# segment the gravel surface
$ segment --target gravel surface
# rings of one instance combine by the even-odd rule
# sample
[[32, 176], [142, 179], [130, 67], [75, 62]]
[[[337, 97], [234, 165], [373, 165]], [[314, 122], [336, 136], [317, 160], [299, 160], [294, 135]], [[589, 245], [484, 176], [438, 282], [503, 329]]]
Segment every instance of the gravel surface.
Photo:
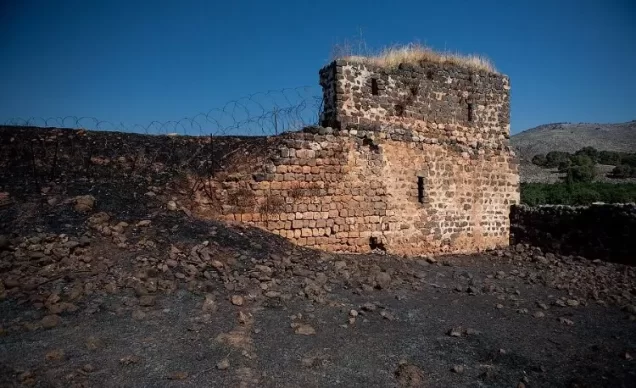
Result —
[[624, 387], [636, 386], [636, 365], [632, 359], [636, 351], [636, 272], [633, 267], [543, 253], [538, 249], [525, 246], [473, 255], [409, 258], [380, 255], [337, 255], [300, 248], [260, 230], [242, 226], [190, 220], [184, 215], [169, 211], [144, 219], [121, 221], [114, 215], [94, 211], [78, 212], [77, 203], [86, 204], [86, 198], [74, 200], [56, 210], [75, 220], [72, 234], [40, 228], [29, 233], [29, 227], [4, 234], [0, 246], [0, 385], [133, 387], [179, 386], [308, 387], [336, 386], [489, 387]]

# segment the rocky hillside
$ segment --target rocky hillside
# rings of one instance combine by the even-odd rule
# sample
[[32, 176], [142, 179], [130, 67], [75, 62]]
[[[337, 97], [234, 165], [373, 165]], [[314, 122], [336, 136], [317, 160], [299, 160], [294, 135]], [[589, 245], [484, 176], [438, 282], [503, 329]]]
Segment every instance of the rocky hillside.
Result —
[[[589, 146], [602, 150], [624, 152], [636, 152], [636, 120], [625, 123], [607, 124], [581, 123], [557, 123], [547, 124], [526, 130], [511, 137], [511, 142], [517, 151], [520, 159], [520, 173], [522, 182], [554, 182], [559, 181], [559, 174], [553, 169], [544, 169], [530, 163], [534, 155], [545, 154], [551, 151], [559, 151], [574, 152], [584, 147]], [[610, 171], [614, 166], [599, 166], [599, 180], [609, 180], [603, 176]]]
[[526, 130], [511, 137], [511, 143], [517, 149], [522, 160], [530, 161], [534, 155], [551, 151], [561, 151], [574, 152], [586, 146], [591, 146], [600, 150], [627, 152], [634, 152], [636, 148], [636, 120], [624, 123], [610, 124], [578, 123], [557, 123], [547, 124]]

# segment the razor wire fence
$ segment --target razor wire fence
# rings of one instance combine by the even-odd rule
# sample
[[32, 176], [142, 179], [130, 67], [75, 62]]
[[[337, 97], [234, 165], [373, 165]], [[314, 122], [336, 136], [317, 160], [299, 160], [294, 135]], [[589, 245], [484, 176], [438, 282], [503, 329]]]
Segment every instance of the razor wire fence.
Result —
[[323, 97], [318, 89], [308, 86], [302, 86], [251, 94], [238, 99], [229, 101], [221, 107], [176, 120], [164, 121], [152, 121], [146, 124], [132, 124], [102, 120], [95, 117], [83, 116], [13, 118], [4, 121], [4, 126], [39, 127], [47, 128], [51, 127], [107, 131], [115, 131], [161, 135], [173, 134], [191, 136], [269, 136], [299, 130], [304, 127], [318, 124], [323, 105]]

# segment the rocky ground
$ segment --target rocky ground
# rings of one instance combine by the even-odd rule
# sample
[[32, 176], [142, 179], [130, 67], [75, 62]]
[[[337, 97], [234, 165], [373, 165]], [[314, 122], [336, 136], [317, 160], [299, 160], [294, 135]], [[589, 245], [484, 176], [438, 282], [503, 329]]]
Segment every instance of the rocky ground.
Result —
[[412, 258], [328, 254], [292, 246], [283, 239], [252, 228], [191, 219], [181, 211], [157, 210], [136, 219], [128, 213], [100, 212], [99, 200], [87, 195], [54, 202], [16, 201], [0, 209], [0, 386], [79, 387], [231, 386], [248, 387], [344, 386], [467, 387], [636, 387], [636, 271], [633, 267], [548, 254], [525, 245], [476, 255]]
[[194, 219], [187, 205], [188, 188], [174, 184], [185, 171], [212, 175], [236, 149], [235, 139], [218, 139], [208, 144], [200, 140], [83, 131], [0, 128], [0, 386], [75, 387], [298, 387], [636, 387], [636, 269], [622, 265], [553, 255], [528, 246], [464, 256], [405, 258], [377, 254], [360, 256], [331, 254], [295, 247], [282, 238], [253, 228]]

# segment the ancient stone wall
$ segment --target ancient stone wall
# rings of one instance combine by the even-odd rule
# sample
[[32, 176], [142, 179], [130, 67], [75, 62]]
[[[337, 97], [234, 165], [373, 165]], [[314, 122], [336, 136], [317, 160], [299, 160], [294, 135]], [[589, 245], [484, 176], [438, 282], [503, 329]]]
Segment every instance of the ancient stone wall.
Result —
[[467, 252], [507, 245], [509, 228], [509, 205], [518, 201], [517, 180], [514, 170], [514, 164], [507, 155], [497, 152], [467, 157], [444, 146], [415, 143], [405, 147], [403, 143], [390, 141], [382, 148], [387, 162], [382, 174], [389, 196], [386, 238], [393, 251], [410, 254], [445, 252]]
[[570, 255], [578, 255], [593, 259], [600, 259], [629, 264], [633, 264], [636, 257], [636, 204], [595, 204], [585, 207], [550, 205], [531, 207], [522, 205], [513, 207], [511, 212], [512, 238], [513, 243], [525, 243], [540, 247], [547, 251]]
[[363, 253], [377, 249], [396, 254], [417, 255], [445, 252], [469, 252], [509, 245], [509, 207], [519, 201], [517, 162], [508, 142], [509, 117], [507, 77], [498, 74], [470, 71], [457, 66], [424, 63], [419, 66], [401, 66], [395, 69], [374, 68], [366, 65], [337, 61], [319, 71], [325, 103], [321, 126], [270, 137], [170, 137], [84, 131], [13, 129], [0, 130], [0, 139], [5, 146], [0, 156], [9, 174], [0, 173], [0, 187], [18, 184], [23, 176], [33, 175], [33, 182], [24, 179], [24, 185], [40, 190], [41, 179], [55, 180], [58, 190], [69, 180], [90, 182], [91, 189], [115, 179], [123, 179], [130, 183], [130, 190], [151, 185], [152, 195], [160, 191], [168, 208], [187, 210], [192, 216], [251, 224], [287, 238], [300, 245], [332, 251]]
[[[499, 74], [470, 71], [457, 66], [424, 63], [419, 66], [401, 66], [394, 70], [342, 61], [336, 61], [319, 71], [324, 93], [323, 127], [308, 128], [303, 131], [273, 138], [267, 154], [228, 164], [229, 168], [201, 187], [197, 201], [200, 205], [199, 214], [252, 224], [288, 238], [299, 244], [332, 251], [363, 252], [379, 249], [398, 254], [425, 254], [443, 252], [468, 252], [508, 245], [509, 241], [509, 207], [519, 201], [517, 163], [508, 143], [509, 128], [508, 79]], [[246, 167], [260, 166], [257, 172]]]
[[337, 60], [320, 70], [320, 82], [324, 91], [324, 112], [321, 119], [323, 125], [345, 129], [381, 131], [398, 141], [405, 138], [423, 141], [465, 145], [476, 149], [485, 147], [500, 148], [507, 146], [509, 135], [509, 80], [506, 76], [489, 72], [472, 70], [454, 65], [423, 62], [418, 65], [401, 65], [397, 68], [387, 68], [341, 60]]
[[[334, 136], [331, 129], [316, 128], [314, 132], [291, 133], [277, 137], [270, 147], [268, 156], [263, 159], [249, 158], [229, 164], [229, 168], [203, 184], [197, 192], [198, 214], [203, 217], [216, 217], [230, 221], [238, 221], [264, 228], [302, 245], [333, 251], [364, 252], [369, 250], [371, 236], [380, 236], [381, 221], [386, 214], [385, 192], [380, 181], [380, 160], [362, 140], [356, 141], [346, 137]], [[260, 166], [255, 170], [248, 167]], [[240, 166], [246, 167], [242, 173]]]
[[[398, 254], [425, 254], [443, 252], [467, 252], [507, 245], [509, 228], [508, 208], [518, 200], [516, 165], [508, 154], [498, 151], [470, 155], [441, 146], [424, 143], [374, 139], [367, 134], [334, 131], [330, 128], [312, 128], [303, 133], [294, 133], [280, 136], [270, 146], [270, 154], [263, 158], [252, 158], [228, 163], [228, 168], [200, 187], [197, 199], [199, 216], [249, 223], [281, 235], [301, 245], [332, 251], [368, 252], [375, 248]], [[256, 172], [247, 166], [261, 166]]]

